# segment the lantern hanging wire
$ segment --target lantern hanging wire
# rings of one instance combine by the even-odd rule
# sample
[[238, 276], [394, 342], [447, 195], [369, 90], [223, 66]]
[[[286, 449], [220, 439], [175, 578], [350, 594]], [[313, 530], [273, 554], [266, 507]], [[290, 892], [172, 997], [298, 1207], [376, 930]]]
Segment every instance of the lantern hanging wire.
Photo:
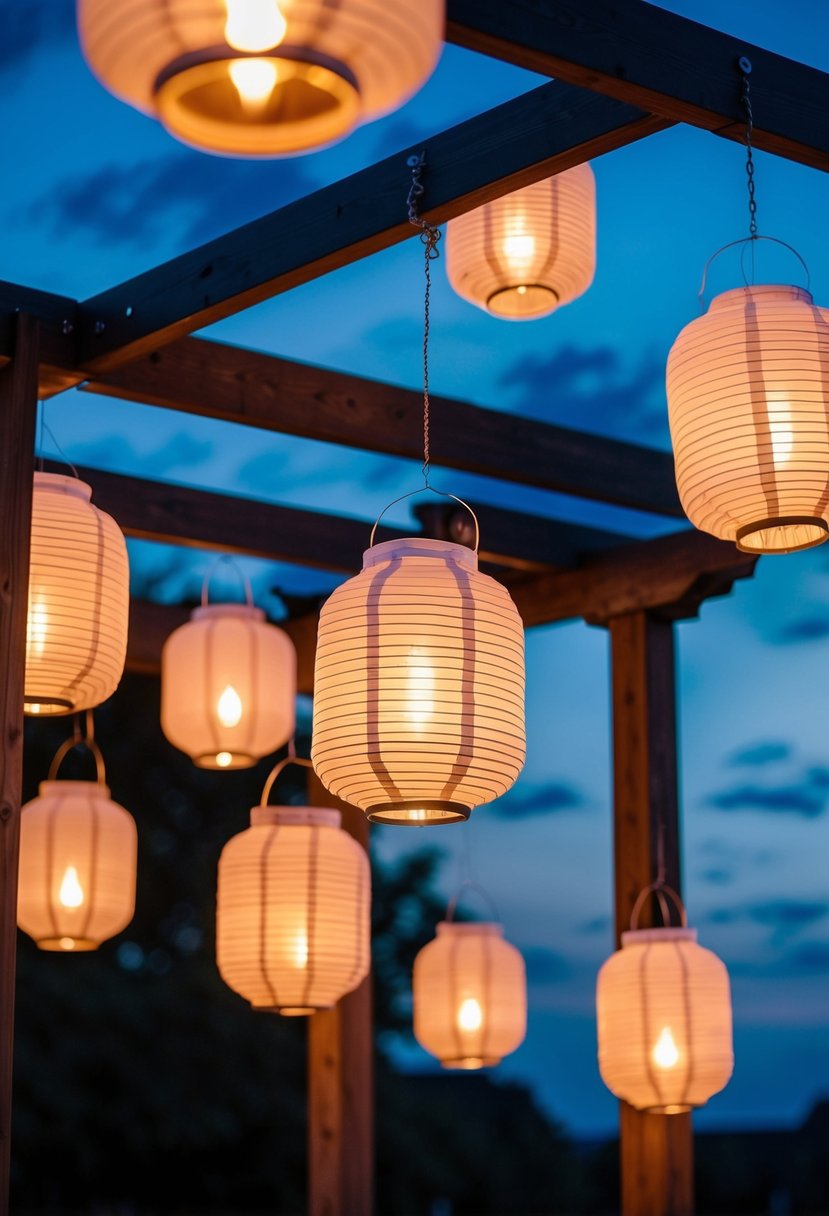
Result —
[[469, 877], [465, 877], [460, 883], [457, 889], [450, 899], [445, 916], [445, 923], [453, 923], [461, 896], [466, 891], [473, 891], [480, 896], [487, 905], [494, 922], [500, 923], [500, 917], [494, 901], [482, 885]]
[[245, 597], [245, 601], [248, 607], [254, 607], [254, 601], [251, 582], [247, 574], [231, 554], [222, 553], [215, 558], [208, 568], [203, 579], [201, 594], [201, 606], [205, 608], [208, 604], [209, 588], [210, 582], [218, 566], [223, 563], [230, 565], [238, 574], [243, 586]]
[[292, 764], [310, 769], [314, 768], [311, 760], [297, 755], [294, 737], [288, 743], [287, 755], [278, 761], [274, 766], [266, 779], [260, 799], [260, 806], [267, 806], [275, 782], [285, 768]]
[[[74, 715], [72, 735], [61, 744], [52, 759], [48, 773], [48, 781], [52, 782], [58, 780], [58, 770], [69, 752], [79, 747], [85, 748], [94, 758], [96, 766], [96, 780], [99, 785], [106, 785], [105, 763], [100, 749], [95, 739], [93, 714], [91, 709], [87, 709], [84, 715], [78, 714]], [[80, 724], [83, 717], [84, 725]]]

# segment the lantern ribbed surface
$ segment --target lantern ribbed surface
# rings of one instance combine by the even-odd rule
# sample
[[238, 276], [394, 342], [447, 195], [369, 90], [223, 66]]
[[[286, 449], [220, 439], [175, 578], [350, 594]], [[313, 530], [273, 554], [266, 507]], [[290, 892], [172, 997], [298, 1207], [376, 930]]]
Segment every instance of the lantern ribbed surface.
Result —
[[499, 797], [514, 783], [524, 763], [524, 635], [522, 621], [504, 586], [477, 570], [477, 555], [463, 545], [413, 538], [379, 543], [365, 552], [362, 572], [336, 588], [321, 609], [317, 643], [311, 757], [316, 774], [333, 795], [364, 810], [372, 821], [417, 825], [465, 820], [473, 807]]
[[284, 631], [266, 621], [264, 611], [250, 605], [220, 604], [195, 608], [189, 621], [172, 632], [163, 645], [161, 667], [161, 725], [166, 738], [203, 769], [235, 769], [248, 767], [282, 747], [294, 734], [296, 694], [296, 653], [292, 640]]
[[586, 292], [593, 282], [596, 260], [595, 178], [590, 164], [583, 164], [494, 200], [449, 221], [446, 228], [446, 263], [449, 282], [458, 295], [500, 319], [530, 320], [545, 316]]
[[701, 1106], [726, 1085], [733, 1071], [732, 1022], [729, 976], [725, 966], [714, 953], [698, 945], [695, 929], [658, 928], [624, 932], [621, 948], [605, 962], [599, 972], [596, 992], [599, 1071], [606, 1086], [618, 1097], [638, 1109], [669, 1114]]
[[810, 293], [794, 286], [761, 286], [738, 288], [714, 297], [706, 314], [689, 323], [676, 338], [667, 362], [667, 400], [677, 483], [683, 508], [693, 525], [752, 553], [782, 553], [810, 547], [827, 539], [829, 510], [829, 314], [814, 305]]
[[91, 486], [72, 477], [36, 471], [34, 481], [28, 602], [25, 676], [25, 712], [31, 715], [64, 715], [97, 706], [114, 692], [122, 677], [125, 663], [129, 615], [129, 566], [125, 539], [114, 520], [91, 502]]
[[130, 812], [111, 800], [109, 789], [101, 783], [57, 780], [40, 783], [38, 797], [24, 805], [21, 812], [17, 923], [44, 951], [91, 951], [126, 928], [134, 916], [137, 856], [137, 830]]
[[420, 1045], [447, 1068], [474, 1069], [496, 1065], [522, 1043], [526, 1033], [526, 977], [524, 960], [519, 951], [504, 939], [501, 926], [491, 922], [459, 923], [444, 921], [437, 925], [437, 936], [416, 955], [413, 972], [414, 1034]]
[[442, 51], [445, 19], [444, 0], [341, 0], [334, 5], [327, 0], [240, 0], [78, 0], [77, 15], [80, 43], [91, 70], [112, 93], [143, 112], [159, 118], [172, 135], [193, 146], [226, 155], [273, 156], [317, 148], [345, 136], [354, 127], [390, 112], [406, 102], [429, 78]]
[[251, 811], [251, 827], [228, 841], [219, 857], [217, 895], [217, 966], [225, 983], [258, 1010], [299, 1015], [331, 1007], [365, 978], [370, 967], [370, 915], [371, 881], [367, 852], [340, 827], [340, 812], [325, 808], [258, 806]]

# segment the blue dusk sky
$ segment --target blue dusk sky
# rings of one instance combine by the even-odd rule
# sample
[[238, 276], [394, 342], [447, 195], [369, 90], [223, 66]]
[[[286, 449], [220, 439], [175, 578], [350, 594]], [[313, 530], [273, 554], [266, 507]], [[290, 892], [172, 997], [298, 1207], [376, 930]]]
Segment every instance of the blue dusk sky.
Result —
[[[805, 553], [761, 558], [754, 576], [677, 628], [684, 895], [699, 940], [726, 961], [733, 983], [736, 1065], [730, 1085], [694, 1116], [697, 1128], [795, 1125], [829, 1089], [829, 545]], [[0, 75], [5, 153], [0, 277], [82, 299], [541, 83], [541, 78], [448, 46], [425, 87], [400, 110], [315, 154], [262, 162], [222, 158], [184, 148], [152, 120], [112, 97], [92, 75], [79, 50], [72, 0], [0, 0]], [[446, 854], [439, 878], [449, 899], [467, 863], [496, 905], [507, 935], [524, 953], [530, 982], [527, 1039], [492, 1075], [521, 1080], [575, 1136], [613, 1134], [618, 1105], [597, 1074], [594, 1006], [595, 973], [612, 948], [611, 738], [608, 640], [604, 631], [576, 622], [533, 629], [527, 634], [527, 763], [513, 790], [460, 826], [411, 832], [388, 826], [373, 829], [381, 858], [433, 844]], [[433, 392], [669, 450], [663, 368], [676, 333], [698, 314], [701, 270], [714, 250], [747, 233], [744, 149], [697, 129], [678, 127], [596, 160], [598, 266], [591, 290], [550, 317], [523, 325], [495, 320], [453, 294], [441, 259], [433, 267], [431, 374]], [[373, 520], [392, 498], [420, 484], [419, 465], [71, 391], [47, 401], [45, 450], [88, 465]], [[413, 239], [202, 331], [209, 337], [414, 388], [421, 387], [422, 247]], [[816, 302], [829, 306], [828, 181], [814, 170], [758, 152], [756, 174], [760, 231], [794, 245], [807, 263]], [[829, 71], [829, 10], [823, 0], [679, 0], [663, 7]], [[464, 497], [648, 536], [677, 527], [676, 523], [436, 468], [434, 483]], [[159, 596], [173, 603], [197, 590], [213, 555], [129, 542], [134, 588], [160, 573]], [[245, 562], [261, 605], [278, 610], [273, 588], [325, 592], [338, 581], [314, 571]], [[800, 267], [786, 252], [768, 244], [758, 254], [758, 280], [803, 283]], [[726, 254], [714, 264], [710, 294], [741, 283], [739, 258]], [[400, 1053], [405, 1067], [432, 1068], [431, 1058], [416, 1047]], [[388, 516], [403, 525], [411, 519], [405, 502]]]

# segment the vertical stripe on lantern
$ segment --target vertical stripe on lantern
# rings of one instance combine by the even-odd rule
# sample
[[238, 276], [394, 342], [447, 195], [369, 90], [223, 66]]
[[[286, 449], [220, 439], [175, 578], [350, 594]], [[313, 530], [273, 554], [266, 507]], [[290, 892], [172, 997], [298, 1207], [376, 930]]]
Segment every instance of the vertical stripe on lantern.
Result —
[[367, 718], [366, 725], [366, 741], [367, 755], [372, 771], [380, 784], [385, 795], [390, 800], [401, 800], [403, 796], [394, 781], [383, 759], [382, 750], [384, 737], [381, 728], [381, 703], [382, 699], [380, 662], [383, 646], [383, 633], [382, 592], [387, 581], [399, 568], [399, 561], [392, 560], [386, 569], [379, 569], [371, 579], [366, 599], [366, 653], [365, 657]]

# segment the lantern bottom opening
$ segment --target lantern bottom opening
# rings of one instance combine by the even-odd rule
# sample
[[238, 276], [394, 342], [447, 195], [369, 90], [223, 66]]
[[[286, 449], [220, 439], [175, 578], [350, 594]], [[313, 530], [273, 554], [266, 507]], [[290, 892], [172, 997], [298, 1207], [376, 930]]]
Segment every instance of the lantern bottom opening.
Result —
[[252, 1009], [256, 1012], [267, 1013], [274, 1013], [289, 1017], [300, 1016], [307, 1016], [333, 1009], [334, 1005], [324, 1005], [314, 1006], [310, 1005], [296, 1006], [252, 1005]]
[[217, 753], [208, 753], [193, 758], [194, 764], [200, 768], [223, 771], [251, 767], [257, 762], [257, 758], [244, 752], [235, 752], [221, 751]]
[[440, 1060], [443, 1068], [459, 1070], [475, 1070], [487, 1067], [492, 1067], [497, 1066], [500, 1062], [500, 1058], [492, 1057], [476, 1057], [471, 1056], [454, 1059]]
[[98, 949], [99, 943], [91, 939], [67, 936], [39, 939], [37, 943], [38, 948], [47, 951], [72, 953], [92, 951]]
[[347, 66], [308, 47], [283, 45], [264, 54], [236, 54], [226, 44], [184, 55], [169, 64], [156, 79], [155, 98], [161, 123], [177, 138], [200, 149], [228, 155], [269, 156], [292, 153], [328, 144], [346, 135], [357, 123], [361, 106], [356, 78]]
[[472, 809], [461, 803], [445, 800], [408, 800], [374, 804], [366, 809], [367, 817], [371, 822], [393, 824], [404, 826], [424, 826], [466, 821]]
[[50, 716], [67, 715], [73, 712], [76, 707], [70, 700], [54, 697], [42, 697], [33, 695], [24, 697], [24, 714], [34, 716]]
[[788, 553], [814, 547], [829, 539], [829, 527], [823, 517], [791, 516], [759, 520], [741, 527], [736, 534], [736, 543], [739, 550], [750, 553]]
[[691, 1104], [669, 1104], [660, 1106], [650, 1106], [642, 1108], [635, 1108], [644, 1114], [656, 1114], [665, 1115], [682, 1114], [690, 1112], [693, 1108]]
[[504, 319], [528, 320], [551, 314], [559, 305], [559, 295], [551, 288], [539, 283], [520, 283], [499, 288], [487, 297], [486, 308], [494, 315]]

